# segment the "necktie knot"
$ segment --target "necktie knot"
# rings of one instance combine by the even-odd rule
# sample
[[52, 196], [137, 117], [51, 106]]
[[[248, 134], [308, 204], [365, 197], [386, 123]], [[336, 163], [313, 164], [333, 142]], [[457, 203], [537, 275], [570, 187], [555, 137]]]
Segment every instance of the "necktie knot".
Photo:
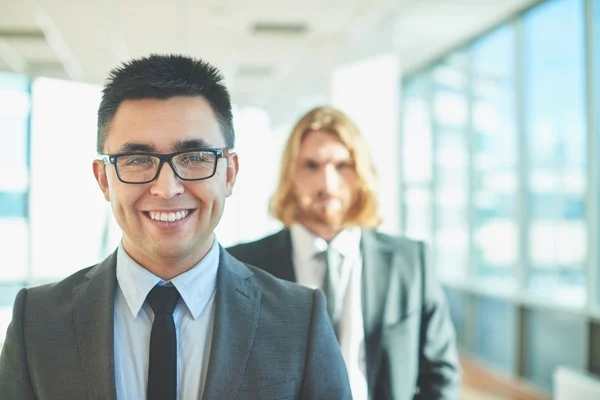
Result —
[[175, 308], [179, 298], [179, 294], [177, 290], [174, 286], [160, 286], [156, 285], [150, 292], [147, 297], [147, 301], [148, 301], [152, 309], [155, 314], [173, 314]]

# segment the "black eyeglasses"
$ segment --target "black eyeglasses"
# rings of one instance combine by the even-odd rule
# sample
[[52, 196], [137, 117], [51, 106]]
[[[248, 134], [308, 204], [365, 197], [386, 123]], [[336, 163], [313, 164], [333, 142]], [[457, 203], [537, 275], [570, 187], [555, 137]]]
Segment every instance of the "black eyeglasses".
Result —
[[192, 181], [208, 179], [215, 175], [217, 163], [220, 158], [226, 158], [230, 155], [229, 148], [201, 148], [192, 150], [184, 150], [168, 154], [161, 154], [136, 152], [108, 155], [105, 154], [101, 155], [104, 165], [113, 164], [118, 178], [121, 182], [131, 184], [143, 184], [151, 182], [157, 178], [164, 163], [168, 162], [171, 167], [178, 178], [185, 181]]

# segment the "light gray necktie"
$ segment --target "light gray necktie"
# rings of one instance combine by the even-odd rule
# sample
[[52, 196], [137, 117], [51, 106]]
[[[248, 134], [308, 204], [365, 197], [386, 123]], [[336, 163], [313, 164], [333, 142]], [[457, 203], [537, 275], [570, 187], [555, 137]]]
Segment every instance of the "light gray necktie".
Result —
[[339, 277], [340, 255], [330, 248], [320, 254], [325, 260], [326, 269], [324, 282], [322, 290], [324, 291], [327, 301], [327, 310], [338, 341], [339, 341], [339, 329], [341, 314], [341, 303], [340, 305], [336, 295], [336, 286], [339, 285]]

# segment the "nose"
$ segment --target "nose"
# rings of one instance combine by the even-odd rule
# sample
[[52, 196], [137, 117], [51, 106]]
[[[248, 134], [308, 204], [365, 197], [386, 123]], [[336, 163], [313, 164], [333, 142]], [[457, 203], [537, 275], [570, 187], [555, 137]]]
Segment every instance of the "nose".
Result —
[[184, 190], [183, 182], [178, 178], [169, 163], [164, 163], [162, 166], [158, 176], [151, 184], [152, 185], [150, 189], [151, 194], [160, 196], [164, 199], [170, 199], [179, 194], [182, 194]]
[[329, 193], [334, 193], [338, 190], [340, 181], [339, 173], [334, 164], [326, 164], [323, 169], [322, 175], [323, 183], [323, 188]]

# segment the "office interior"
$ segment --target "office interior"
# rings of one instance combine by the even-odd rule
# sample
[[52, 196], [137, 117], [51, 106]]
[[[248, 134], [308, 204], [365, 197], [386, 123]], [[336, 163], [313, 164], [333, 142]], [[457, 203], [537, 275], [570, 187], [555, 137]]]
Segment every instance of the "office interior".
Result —
[[150, 53], [180, 53], [202, 58], [221, 68], [232, 95], [240, 174], [216, 234], [223, 246], [255, 239], [279, 230], [281, 225], [269, 215], [268, 204], [277, 182], [282, 148], [296, 120], [314, 105], [331, 104], [354, 118], [369, 144], [379, 177], [379, 195], [384, 217], [380, 230], [425, 241], [430, 245], [435, 271], [445, 290], [460, 349], [464, 372], [463, 399], [549, 399], [600, 398], [600, 90], [600, 0], [407, 0], [201, 1], [122, 1], [0, 0], [0, 344], [4, 339], [16, 293], [22, 288], [57, 281], [108, 256], [120, 242], [120, 231], [94, 179], [91, 164], [96, 157], [96, 114], [107, 71], [121, 62]]

